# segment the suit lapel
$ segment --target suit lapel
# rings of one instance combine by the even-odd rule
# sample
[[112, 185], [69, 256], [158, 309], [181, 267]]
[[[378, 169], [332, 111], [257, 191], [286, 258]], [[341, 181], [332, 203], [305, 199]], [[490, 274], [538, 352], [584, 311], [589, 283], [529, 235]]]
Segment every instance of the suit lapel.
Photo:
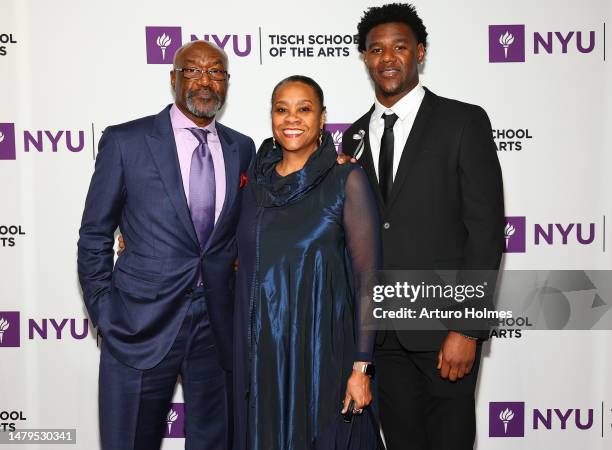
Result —
[[430, 115], [434, 105], [435, 95], [426, 89], [425, 95], [418, 111], [416, 117], [405, 145], [403, 149], [397, 172], [394, 180], [390, 199], [386, 208], [388, 210], [397, 198], [402, 186], [405, 181], [407, 173], [412, 165], [412, 163], [417, 156], [424, 151], [424, 148], [419, 144], [423, 133], [429, 120]]
[[375, 168], [372, 154], [371, 149], [369, 135], [369, 130], [365, 137], [365, 144], [364, 153], [362, 159], [362, 166], [366, 172], [371, 185], [381, 214], [384, 210], [384, 204]]
[[179, 219], [192, 239], [195, 245], [199, 247], [197, 236], [192, 221], [188, 206], [181, 175], [176, 144], [169, 115], [170, 105], [156, 116], [151, 134], [147, 135], [146, 139], [150, 152], [155, 163], [165, 188], [176, 211]]
[[219, 227], [227, 214], [232, 204], [237, 192], [239, 181], [239, 175], [240, 164], [238, 150], [238, 146], [229, 136], [224, 126], [217, 122], [216, 126], [223, 153], [225, 172], [226, 185], [225, 196], [222, 210], [216, 223], [212, 234], [205, 247], [205, 252], [210, 247], [218, 231]]
[[359, 162], [366, 173], [375, 196], [380, 211], [382, 215], [384, 205], [374, 165], [369, 136], [369, 124], [371, 116], [374, 110], [374, 106], [373, 105], [369, 112], [358, 121], [355, 124], [356, 129], [365, 131], [364, 140], [364, 149], [359, 161]]

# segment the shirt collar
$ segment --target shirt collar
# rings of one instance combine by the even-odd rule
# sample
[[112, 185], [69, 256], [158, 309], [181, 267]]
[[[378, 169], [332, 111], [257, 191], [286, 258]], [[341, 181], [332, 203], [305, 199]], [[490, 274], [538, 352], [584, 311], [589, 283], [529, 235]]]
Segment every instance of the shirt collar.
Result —
[[372, 117], [374, 119], [380, 119], [383, 113], [387, 111], [391, 111], [397, 115], [400, 120], [404, 121], [410, 114], [418, 109], [425, 94], [425, 91], [420, 82], [409, 92], [405, 95], [393, 105], [389, 108], [383, 105], [375, 97], [375, 108]]
[[210, 132], [214, 135], [218, 134], [217, 133], [216, 126], [216, 121], [214, 118], [211, 123], [205, 127], [199, 127], [191, 120], [178, 108], [176, 104], [173, 104], [170, 110], [170, 118], [173, 130], [174, 129], [201, 128]]

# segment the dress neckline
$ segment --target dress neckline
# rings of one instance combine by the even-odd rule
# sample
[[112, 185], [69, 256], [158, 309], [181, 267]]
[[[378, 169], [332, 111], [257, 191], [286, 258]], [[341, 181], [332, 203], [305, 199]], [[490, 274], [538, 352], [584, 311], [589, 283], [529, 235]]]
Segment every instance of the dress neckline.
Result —
[[276, 170], [276, 165], [282, 158], [282, 150], [273, 144], [272, 139], [268, 139], [263, 142], [258, 152], [252, 169], [253, 187], [257, 204], [262, 207], [276, 207], [294, 203], [300, 200], [323, 180], [329, 171], [336, 163], [337, 155], [330, 132], [324, 132], [322, 144], [308, 159], [302, 169], [285, 176], [280, 175]]

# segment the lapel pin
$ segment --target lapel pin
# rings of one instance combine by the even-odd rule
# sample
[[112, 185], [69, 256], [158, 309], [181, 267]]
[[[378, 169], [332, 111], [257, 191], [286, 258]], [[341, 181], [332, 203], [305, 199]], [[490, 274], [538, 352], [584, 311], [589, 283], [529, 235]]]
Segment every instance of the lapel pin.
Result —
[[357, 133], [353, 135], [353, 139], [355, 140], [359, 140], [360, 142], [358, 144], [353, 156], [357, 160], [359, 160], [363, 153], [364, 148], [365, 144], [365, 132], [362, 128]]

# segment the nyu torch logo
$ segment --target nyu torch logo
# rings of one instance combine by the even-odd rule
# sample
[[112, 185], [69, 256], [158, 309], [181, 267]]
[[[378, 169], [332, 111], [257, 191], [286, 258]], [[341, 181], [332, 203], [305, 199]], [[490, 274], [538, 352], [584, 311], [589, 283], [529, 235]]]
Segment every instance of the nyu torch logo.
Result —
[[172, 426], [176, 421], [178, 417], [178, 413], [175, 410], [171, 408], [167, 415], [166, 424], [167, 422], [167, 431], [168, 435], [172, 435]]
[[525, 406], [524, 402], [490, 402], [489, 407], [489, 437], [524, 437], [524, 428]]
[[342, 141], [344, 132], [351, 126], [347, 123], [326, 123], [325, 126], [326, 130], [330, 132], [337, 152], [342, 154]]
[[10, 322], [4, 318], [0, 317], [0, 345], [4, 344], [3, 343], [4, 333], [8, 330], [10, 326]]
[[157, 46], [160, 48], [162, 55], [162, 60], [166, 60], [166, 50], [169, 45], [171, 45], [172, 41], [172, 40], [169, 36], [165, 34], [165, 33], [157, 37], [156, 42]]
[[508, 223], [507, 223], [504, 230], [506, 248], [507, 251], [509, 243], [511, 237], [515, 234], [516, 230], [516, 229], [512, 224]]
[[0, 311], [0, 347], [20, 347], [20, 313], [16, 311]]
[[15, 160], [16, 158], [15, 131], [15, 127], [13, 123], [0, 123], [0, 160]]
[[516, 62], [525, 62], [525, 25], [489, 25], [489, 62], [499, 63]]
[[170, 409], [167, 414], [165, 422], [166, 424], [166, 428], [164, 436], [166, 438], [185, 438], [184, 424], [185, 422], [185, 414], [184, 403], [172, 403]]
[[504, 50], [504, 59], [507, 59], [509, 46], [513, 44], [514, 40], [514, 36], [507, 31], [505, 31], [507, 32], [500, 36], [499, 41], [499, 42], [502, 46]]
[[181, 27], [146, 26], [145, 30], [146, 36], [147, 60], [147, 64], [172, 64], [175, 52], [182, 46], [182, 32]]
[[508, 423], [514, 418], [514, 413], [511, 409], [507, 408], [506, 409], [501, 412], [500, 411], [499, 418], [502, 422], [504, 427], [504, 434], [508, 435], [507, 434]]
[[504, 229], [505, 245], [504, 253], [525, 253], [526, 249], [526, 216], [511, 216], [506, 218], [506, 224]]

